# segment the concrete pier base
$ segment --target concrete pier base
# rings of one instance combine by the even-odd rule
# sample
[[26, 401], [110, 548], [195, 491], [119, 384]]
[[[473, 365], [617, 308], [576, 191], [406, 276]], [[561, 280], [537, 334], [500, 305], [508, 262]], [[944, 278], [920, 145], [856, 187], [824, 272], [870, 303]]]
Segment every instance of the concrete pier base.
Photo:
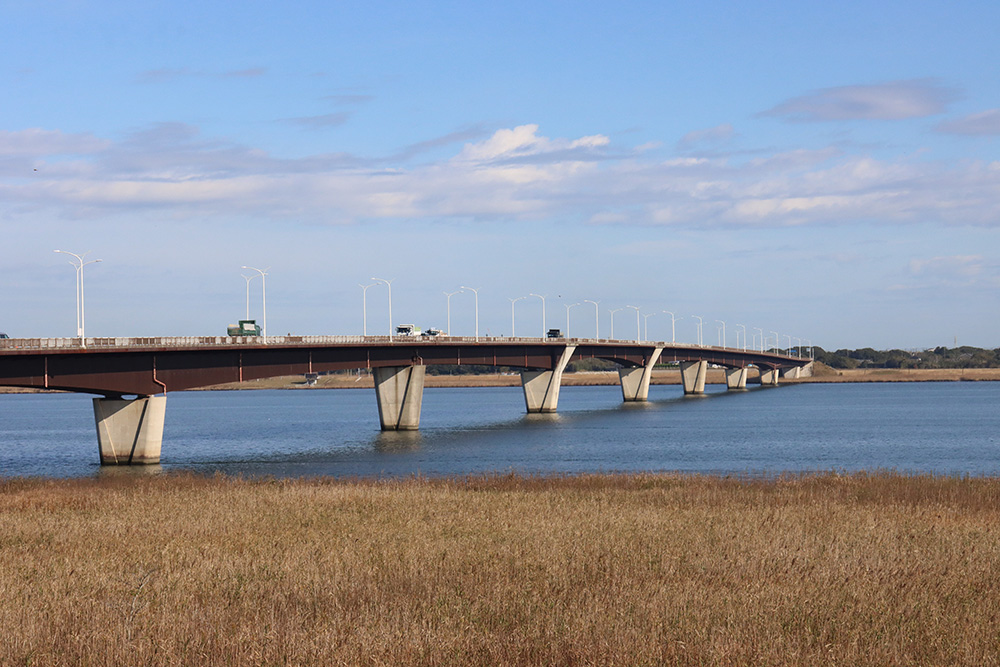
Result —
[[811, 361], [801, 368], [799, 378], [814, 377], [814, 362]]
[[737, 390], [746, 388], [748, 374], [748, 370], [745, 366], [744, 368], [726, 369], [725, 373], [728, 390]]
[[662, 348], [655, 348], [649, 359], [643, 367], [627, 368], [622, 368], [618, 370], [624, 402], [640, 402], [648, 400], [648, 391], [653, 368], [658, 361], [662, 352]]
[[707, 374], [708, 362], [704, 360], [698, 361], [685, 361], [680, 363], [680, 368], [684, 394], [703, 394], [705, 389], [705, 385]]
[[124, 465], [157, 464], [160, 460], [165, 413], [166, 395], [136, 398], [132, 400], [100, 398], [93, 399], [93, 404], [99, 449], [101, 465]]
[[577, 346], [567, 346], [563, 351], [553, 370], [527, 370], [521, 372], [521, 381], [525, 399], [527, 413], [555, 413], [557, 409], [562, 374]]
[[768, 369], [760, 368], [760, 384], [763, 386], [777, 386], [779, 374], [777, 369]]
[[792, 368], [787, 368], [781, 369], [781, 377], [785, 378], [794, 379], [798, 379], [801, 375], [801, 367], [794, 367]]
[[417, 430], [419, 426], [426, 367], [422, 365], [377, 368], [373, 369], [374, 381], [381, 428], [384, 431]]

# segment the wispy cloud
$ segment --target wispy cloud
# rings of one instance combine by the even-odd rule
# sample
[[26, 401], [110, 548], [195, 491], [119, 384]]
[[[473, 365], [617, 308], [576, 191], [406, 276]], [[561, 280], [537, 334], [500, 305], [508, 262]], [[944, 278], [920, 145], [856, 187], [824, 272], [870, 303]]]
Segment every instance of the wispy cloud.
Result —
[[346, 123], [350, 117], [350, 113], [344, 112], [331, 113], [313, 116], [286, 119], [286, 122], [303, 127], [314, 129], [322, 129], [340, 126]]
[[677, 143], [677, 149], [685, 151], [704, 146], [714, 147], [731, 141], [735, 134], [733, 126], [727, 123], [710, 128], [692, 131], [683, 136]]
[[957, 92], [933, 79], [915, 79], [874, 84], [845, 86], [821, 89], [787, 100], [764, 112], [759, 115], [779, 117], [791, 122], [807, 122], [857, 120], [896, 120], [925, 117], [945, 112], [948, 105], [958, 97]]
[[991, 109], [981, 112], [972, 114], [956, 119], [942, 122], [935, 127], [936, 131], [941, 133], [974, 136], [1000, 136], [1000, 109]]
[[264, 67], [254, 67], [244, 69], [224, 71], [217, 71], [197, 70], [189, 68], [164, 68], [144, 71], [136, 74], [135, 81], [142, 84], [157, 84], [166, 83], [186, 78], [214, 78], [218, 79], [237, 78], [252, 78], [264, 76], [268, 69]]
[[[509, 220], [572, 220], [592, 224], [668, 225], [683, 229], [711, 227], [772, 227], [866, 223], [1000, 226], [1000, 162], [923, 162], [906, 157], [879, 160], [843, 147], [782, 152], [748, 159], [693, 157], [664, 159], [633, 149], [612, 147], [608, 136], [547, 137], [533, 124], [487, 132], [472, 127], [399, 150], [385, 159], [339, 153], [280, 158], [256, 148], [206, 136], [190, 125], [167, 123], [144, 128], [118, 141], [40, 130], [0, 134], [0, 155], [32, 156], [41, 165], [36, 179], [13, 178], [13, 171], [0, 171], [0, 214], [31, 206], [74, 217], [103, 216], [109, 211], [167, 209], [175, 216], [243, 215], [257, 219], [285, 219], [346, 222], [384, 219], [504, 221]], [[406, 159], [421, 152], [433, 158], [410, 166]], [[914, 269], [927, 269], [931, 264], [915, 264]]]

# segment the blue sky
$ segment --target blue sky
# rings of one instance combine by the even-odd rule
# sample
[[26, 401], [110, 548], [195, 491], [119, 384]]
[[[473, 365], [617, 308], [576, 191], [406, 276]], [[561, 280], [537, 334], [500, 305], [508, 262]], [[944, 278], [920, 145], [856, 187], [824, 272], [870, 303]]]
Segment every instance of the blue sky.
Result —
[[[705, 342], [718, 342], [717, 320], [725, 321], [730, 345], [738, 323], [800, 338], [825, 347], [1000, 346], [1000, 53], [995, 34], [1000, 8], [996, 2], [760, 3], [435, 2], [283, 3], [0, 1], [0, 330], [19, 336], [71, 336], [75, 332], [74, 271], [56, 247], [104, 261], [86, 268], [87, 332], [91, 336], [218, 335], [246, 309], [242, 264], [267, 268], [268, 333], [345, 334], [362, 332], [362, 289], [372, 276], [393, 279], [393, 320], [444, 328], [447, 293], [466, 285], [479, 289], [480, 333], [511, 334], [511, 298], [546, 294], [547, 325], [566, 327], [566, 305], [598, 300], [602, 337], [610, 333], [611, 309], [640, 306], [651, 338], [669, 339], [672, 310], [679, 341], [695, 341], [695, 314], [705, 318]], [[473, 294], [452, 296], [452, 333], [470, 335], [475, 327]], [[515, 302], [516, 334], [541, 332], [541, 301], [533, 298]], [[368, 332], [387, 329], [386, 289], [368, 289]], [[570, 334], [594, 335], [594, 306], [571, 308]], [[616, 337], [635, 337], [635, 312], [627, 309], [614, 315]], [[260, 317], [260, 280], [251, 283], [251, 315]]]

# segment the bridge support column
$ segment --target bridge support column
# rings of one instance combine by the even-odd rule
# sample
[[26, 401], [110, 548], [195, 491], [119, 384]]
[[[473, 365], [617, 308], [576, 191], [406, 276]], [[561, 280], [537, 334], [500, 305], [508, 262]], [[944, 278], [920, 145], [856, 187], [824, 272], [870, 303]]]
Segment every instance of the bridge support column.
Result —
[[557, 409], [562, 374], [577, 346], [567, 346], [563, 351], [553, 370], [527, 370], [521, 372], [521, 380], [525, 398], [527, 413], [555, 413]]
[[652, 371], [659, 359], [663, 348], [655, 348], [644, 367], [622, 368], [618, 369], [624, 402], [643, 402], [648, 400], [648, 392]]
[[760, 368], [760, 384], [763, 386], [778, 386], [778, 378], [779, 374], [777, 369], [770, 369]]
[[685, 394], [703, 394], [707, 375], [708, 362], [704, 360], [697, 361], [685, 361], [680, 363], [681, 376], [682, 380], [683, 388]]
[[801, 372], [801, 368], [797, 366], [796, 367], [788, 368], [781, 369], [780, 376], [784, 378], [795, 379], [799, 379]]
[[384, 431], [409, 430], [417, 430], [419, 426], [426, 367], [422, 365], [374, 368], [373, 374], [381, 428]]
[[160, 459], [165, 413], [166, 395], [138, 397], [133, 400], [102, 398], [93, 398], [93, 404], [101, 465], [114, 465], [158, 464]]
[[748, 371], [747, 367], [742, 368], [728, 369], [725, 371], [728, 390], [745, 389], [747, 381]]

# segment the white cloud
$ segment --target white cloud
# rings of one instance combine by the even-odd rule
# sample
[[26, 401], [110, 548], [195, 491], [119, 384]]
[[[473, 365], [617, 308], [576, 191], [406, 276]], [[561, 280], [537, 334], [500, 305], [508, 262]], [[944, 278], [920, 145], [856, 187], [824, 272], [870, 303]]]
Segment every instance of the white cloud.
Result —
[[701, 146], [715, 146], [729, 142], [735, 135], [734, 127], [727, 123], [718, 125], [714, 127], [690, 132], [686, 134], [678, 141], [677, 146], [678, 150], [689, 150]]
[[[325, 154], [285, 160], [251, 147], [201, 136], [196, 127], [161, 123], [114, 142], [87, 135], [71, 135], [45, 130], [0, 133], [0, 157], [30, 155], [40, 166], [29, 179], [0, 159], [0, 215], [13, 216], [44, 209], [72, 218], [101, 217], [116, 213], [163, 210], [173, 217], [206, 218], [236, 215], [249, 219], [351, 222], [382, 219], [502, 221], [509, 220], [572, 220], [594, 224], [668, 225], [685, 228], [712, 226], [774, 227], [868, 222], [1000, 225], [1000, 163], [967, 162], [953, 164], [902, 159], [881, 160], [836, 149], [786, 151], [745, 161], [688, 157], [659, 159], [636, 150], [611, 152], [609, 138], [600, 134], [574, 138], [546, 138], [535, 124], [500, 130], [479, 141], [466, 142], [457, 153], [425, 164], [402, 167], [397, 157], [382, 161], [345, 154]], [[454, 144], [432, 141], [437, 150]]]
[[917, 79], [865, 85], [854, 85], [821, 89], [787, 100], [760, 115], [781, 117], [790, 121], [890, 120], [925, 117], [942, 113], [957, 96], [956, 92], [931, 79]]
[[1000, 135], [1000, 109], [991, 109], [982, 112], [971, 114], [961, 118], [943, 122], [937, 125], [935, 130], [942, 133], [975, 136], [995, 136]]

